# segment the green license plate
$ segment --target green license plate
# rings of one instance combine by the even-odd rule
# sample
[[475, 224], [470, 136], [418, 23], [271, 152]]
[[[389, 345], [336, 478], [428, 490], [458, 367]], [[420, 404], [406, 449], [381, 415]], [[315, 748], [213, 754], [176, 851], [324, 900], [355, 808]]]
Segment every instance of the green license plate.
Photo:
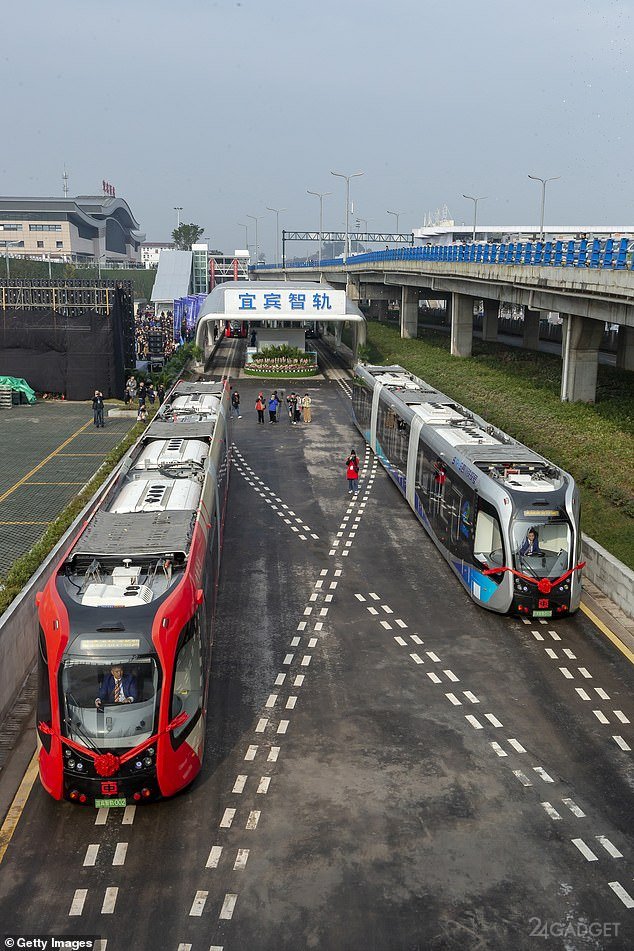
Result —
[[535, 617], [552, 617], [552, 610], [534, 610], [532, 616]]
[[109, 799], [95, 799], [95, 808], [114, 807], [126, 807], [127, 803], [125, 798], [113, 798]]

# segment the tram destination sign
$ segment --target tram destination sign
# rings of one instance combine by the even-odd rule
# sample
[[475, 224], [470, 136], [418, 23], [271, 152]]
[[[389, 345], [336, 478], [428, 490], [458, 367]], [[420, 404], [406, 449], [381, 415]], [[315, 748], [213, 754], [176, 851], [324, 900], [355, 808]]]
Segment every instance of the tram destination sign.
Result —
[[225, 315], [241, 315], [275, 318], [282, 315], [286, 317], [299, 317], [303, 315], [313, 317], [343, 316], [346, 312], [346, 298], [345, 291], [328, 289], [295, 287], [291, 285], [288, 290], [255, 289], [251, 288], [243, 290], [232, 289], [225, 292]]

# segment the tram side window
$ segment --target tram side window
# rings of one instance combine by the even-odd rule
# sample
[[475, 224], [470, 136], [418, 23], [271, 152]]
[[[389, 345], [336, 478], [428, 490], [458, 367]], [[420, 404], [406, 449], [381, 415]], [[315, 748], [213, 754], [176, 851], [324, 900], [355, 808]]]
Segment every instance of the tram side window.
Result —
[[474, 540], [474, 555], [477, 561], [484, 567], [504, 566], [504, 552], [499, 522], [496, 516], [480, 508], [477, 516]]
[[377, 435], [383, 451], [390, 462], [406, 473], [409, 442], [409, 424], [402, 420], [392, 408], [380, 403], [377, 422]]
[[[50, 724], [52, 720], [51, 698], [49, 678], [49, 672], [46, 643], [44, 633], [40, 626], [39, 636], [38, 669], [37, 721]], [[51, 741], [51, 735], [39, 733], [40, 739], [47, 751], [50, 751]]]
[[186, 735], [194, 724], [202, 708], [203, 696], [203, 675], [202, 646], [199, 625], [192, 621], [187, 626], [184, 639], [177, 654], [175, 665], [174, 684], [171, 707], [171, 720], [183, 711], [189, 715], [187, 721], [172, 732], [172, 736], [175, 741], [184, 739]]
[[353, 388], [353, 406], [356, 419], [359, 425], [365, 427], [369, 428], [371, 419], [372, 394], [364, 385], [354, 383]]

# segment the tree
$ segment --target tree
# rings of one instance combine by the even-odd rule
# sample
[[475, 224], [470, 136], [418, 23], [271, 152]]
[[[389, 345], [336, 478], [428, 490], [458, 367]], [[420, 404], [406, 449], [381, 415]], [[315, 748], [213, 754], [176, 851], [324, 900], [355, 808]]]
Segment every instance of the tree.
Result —
[[193, 223], [184, 223], [172, 231], [172, 238], [178, 250], [190, 250], [192, 245], [196, 243], [203, 234], [205, 229]]

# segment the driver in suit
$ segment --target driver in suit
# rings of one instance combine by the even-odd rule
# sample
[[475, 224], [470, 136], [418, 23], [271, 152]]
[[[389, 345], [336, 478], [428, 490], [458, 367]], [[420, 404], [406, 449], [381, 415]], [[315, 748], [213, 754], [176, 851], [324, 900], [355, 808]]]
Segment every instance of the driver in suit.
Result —
[[129, 703], [136, 702], [138, 698], [136, 679], [133, 674], [125, 674], [122, 665], [116, 664], [111, 667], [110, 674], [104, 678], [95, 701], [96, 706], [100, 707], [104, 704]]

